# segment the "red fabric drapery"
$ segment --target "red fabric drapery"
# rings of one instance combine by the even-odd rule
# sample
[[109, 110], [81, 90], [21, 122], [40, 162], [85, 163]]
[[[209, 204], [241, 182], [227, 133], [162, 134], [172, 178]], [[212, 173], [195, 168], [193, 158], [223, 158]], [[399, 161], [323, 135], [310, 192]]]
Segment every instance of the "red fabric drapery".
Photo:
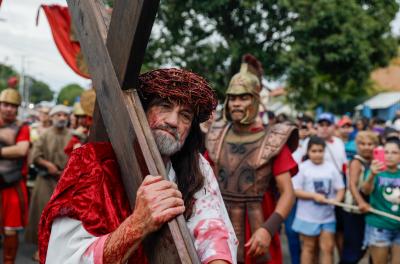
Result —
[[65, 61], [71, 68], [74, 72], [81, 76], [85, 78], [90, 78], [87, 69], [86, 63], [84, 62], [79, 43], [75, 37], [72, 29], [71, 18], [67, 7], [62, 6], [58, 5], [43, 5], [40, 7], [44, 10], [50, 26], [54, 40], [58, 49]]

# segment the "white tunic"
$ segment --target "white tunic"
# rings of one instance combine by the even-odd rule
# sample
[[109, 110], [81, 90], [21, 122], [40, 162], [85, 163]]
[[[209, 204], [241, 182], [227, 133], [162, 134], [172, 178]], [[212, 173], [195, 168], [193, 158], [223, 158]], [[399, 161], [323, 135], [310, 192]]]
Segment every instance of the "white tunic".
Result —
[[[213, 172], [208, 162], [201, 156], [199, 161], [201, 170], [205, 178], [204, 187], [195, 194], [194, 212], [187, 222], [188, 227], [193, 239], [196, 250], [202, 263], [208, 263], [213, 260], [220, 259], [225, 260], [231, 263], [236, 263], [236, 258], [238, 242], [236, 237], [222, 198], [218, 185]], [[90, 234], [86, 231], [81, 222], [67, 217], [57, 218], [53, 223], [50, 237], [46, 259], [47, 264], [58, 263], [63, 263], [74, 264], [78, 263], [85, 264], [102, 264], [103, 255], [103, 247], [108, 234], [101, 237], [97, 237]], [[169, 173], [169, 178], [175, 182], [176, 176], [172, 167]]]

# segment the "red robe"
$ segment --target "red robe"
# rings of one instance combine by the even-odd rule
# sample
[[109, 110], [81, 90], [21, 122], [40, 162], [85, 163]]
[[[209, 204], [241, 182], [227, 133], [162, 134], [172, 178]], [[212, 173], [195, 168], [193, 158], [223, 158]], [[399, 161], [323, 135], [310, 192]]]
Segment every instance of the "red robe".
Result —
[[[132, 212], [130, 208], [120, 176], [119, 167], [114, 153], [110, 143], [89, 143], [71, 152], [72, 154], [56, 188], [48, 204], [42, 214], [39, 226], [39, 245], [40, 263], [45, 263], [48, 245], [53, 221], [59, 217], [68, 217], [81, 221], [85, 229], [91, 234], [98, 237], [114, 231]], [[148, 263], [141, 246], [130, 259], [129, 263]]]

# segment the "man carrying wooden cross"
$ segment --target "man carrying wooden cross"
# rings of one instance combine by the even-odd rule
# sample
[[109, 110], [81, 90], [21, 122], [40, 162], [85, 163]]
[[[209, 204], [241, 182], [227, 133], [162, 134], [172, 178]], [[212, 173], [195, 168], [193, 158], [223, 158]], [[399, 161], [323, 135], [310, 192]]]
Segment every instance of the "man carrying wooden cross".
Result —
[[166, 222], [183, 213], [194, 242], [197, 252], [202, 263], [236, 263], [237, 240], [224, 205], [215, 177], [209, 164], [198, 152], [202, 144], [199, 124], [207, 120], [216, 105], [215, 94], [205, 80], [196, 74], [181, 69], [163, 69], [145, 73], [139, 77], [139, 92], [151, 130], [168, 172], [168, 177], [172, 182], [164, 180], [159, 176], [146, 176], [137, 193], [134, 212], [131, 211], [120, 176], [118, 164], [110, 143], [89, 143], [80, 148], [74, 150], [55, 191], [41, 218], [39, 244], [41, 263], [92, 263], [123, 263], [129, 259], [129, 263], [147, 263], [141, 244], [144, 238], [161, 227]]

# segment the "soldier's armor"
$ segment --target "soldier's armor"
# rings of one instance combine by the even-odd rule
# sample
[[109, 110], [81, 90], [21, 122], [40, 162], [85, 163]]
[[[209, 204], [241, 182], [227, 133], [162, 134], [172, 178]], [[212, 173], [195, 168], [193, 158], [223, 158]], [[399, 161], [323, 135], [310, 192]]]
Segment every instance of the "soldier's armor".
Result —
[[265, 222], [262, 204], [264, 194], [270, 186], [273, 179], [272, 170], [272, 159], [278, 155], [286, 143], [292, 151], [297, 147], [298, 139], [298, 135], [294, 127], [282, 124], [278, 124], [271, 127], [266, 128], [265, 135], [260, 138], [249, 142], [231, 143], [226, 140], [226, 136], [230, 128], [230, 123], [221, 122], [213, 125], [210, 130], [207, 136], [207, 149], [211, 158], [214, 162], [215, 166], [214, 168], [223, 198], [239, 242], [238, 253], [238, 262], [244, 262], [245, 226], [246, 212], [247, 214], [252, 234]]
[[[6, 126], [0, 127], [0, 146], [2, 147], [11, 146], [16, 144], [16, 138], [21, 126], [21, 125], [17, 123], [14, 123]], [[12, 177], [18, 177], [14, 175], [19, 172], [18, 178], [19, 177], [22, 177], [21, 171], [23, 162], [23, 159], [6, 159], [2, 158], [4, 159], [0, 159], [0, 174], [2, 174], [4, 178], [8, 177], [10, 172], [14, 172]]]

